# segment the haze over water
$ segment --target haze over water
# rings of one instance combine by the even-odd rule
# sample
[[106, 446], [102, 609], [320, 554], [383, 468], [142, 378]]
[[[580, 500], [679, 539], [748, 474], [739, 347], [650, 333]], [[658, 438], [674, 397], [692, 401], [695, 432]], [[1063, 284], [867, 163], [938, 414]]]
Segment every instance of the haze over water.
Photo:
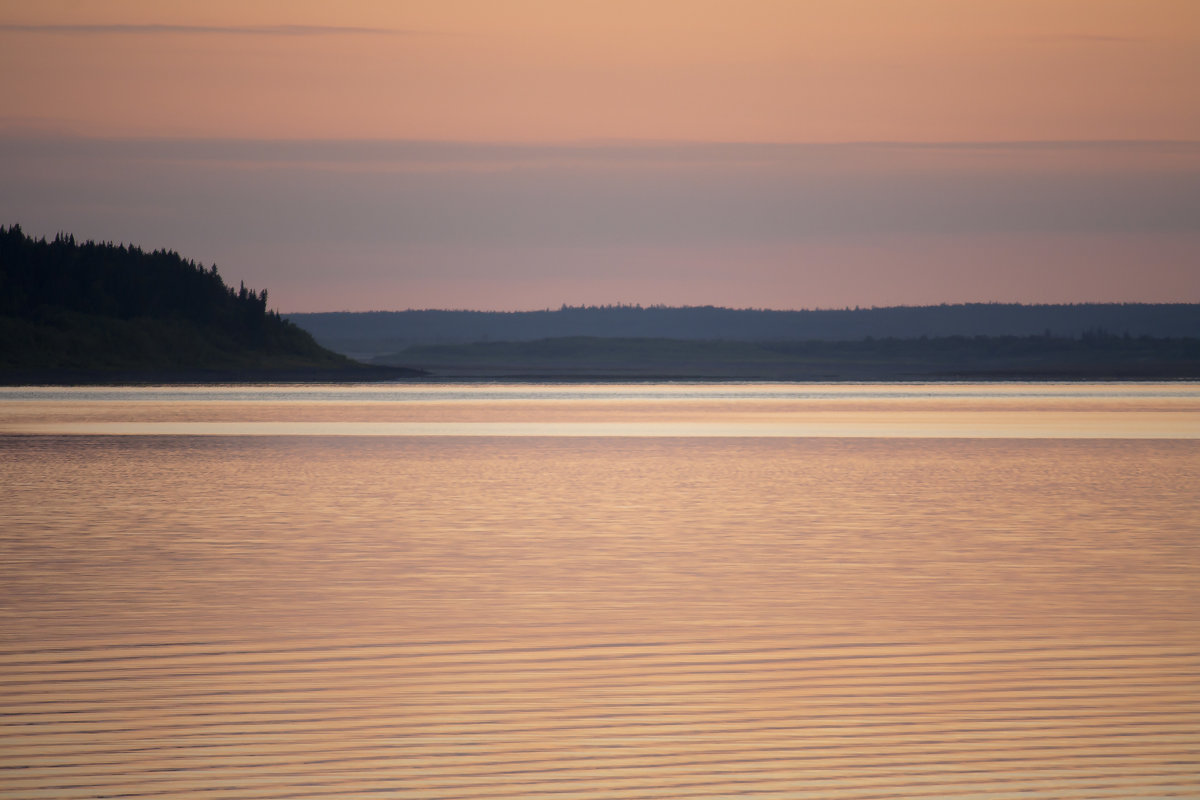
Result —
[[0, 389], [0, 553], [4, 585], [0, 616], [0, 797], [813, 798], [955, 797], [984, 798], [1195, 797], [1200, 791], [1200, 503], [1200, 385], [1180, 384], [799, 385], [480, 385]]

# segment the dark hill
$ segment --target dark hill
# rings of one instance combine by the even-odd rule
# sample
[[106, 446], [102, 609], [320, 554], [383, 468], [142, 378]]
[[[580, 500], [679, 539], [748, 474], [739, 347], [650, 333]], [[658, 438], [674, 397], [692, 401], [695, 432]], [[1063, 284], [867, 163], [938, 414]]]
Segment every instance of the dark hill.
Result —
[[377, 372], [321, 347], [306, 332], [267, 309], [267, 293], [226, 287], [215, 266], [206, 268], [171, 251], [145, 252], [138, 247], [91, 242], [77, 243], [73, 236], [60, 234], [52, 241], [30, 238], [16, 225], [0, 229], [0, 378], [8, 382], [66, 377], [87, 381], [113, 376], [122, 379], [164, 379], [329, 377], [345, 372]]

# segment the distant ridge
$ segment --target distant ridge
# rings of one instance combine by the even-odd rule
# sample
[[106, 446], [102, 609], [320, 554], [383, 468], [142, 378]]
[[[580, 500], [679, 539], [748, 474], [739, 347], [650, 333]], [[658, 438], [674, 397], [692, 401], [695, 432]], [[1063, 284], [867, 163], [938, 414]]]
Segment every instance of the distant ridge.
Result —
[[423, 345], [489, 342], [520, 342], [569, 337], [632, 338], [758, 342], [809, 341], [857, 341], [872, 338], [914, 339], [960, 336], [1051, 336], [1073, 338], [1099, 332], [1137, 337], [1200, 338], [1200, 304], [1025, 304], [972, 303], [951, 305], [785, 311], [713, 307], [617, 306], [563, 307], [557, 310], [510, 312], [444, 310], [302, 313], [289, 314], [284, 317], [312, 334], [326, 348], [366, 359]]

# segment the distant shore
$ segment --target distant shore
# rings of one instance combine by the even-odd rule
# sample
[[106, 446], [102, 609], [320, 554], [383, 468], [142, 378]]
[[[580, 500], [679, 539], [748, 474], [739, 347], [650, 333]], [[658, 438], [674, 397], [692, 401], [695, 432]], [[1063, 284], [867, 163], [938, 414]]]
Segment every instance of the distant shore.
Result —
[[359, 367], [266, 369], [196, 369], [158, 370], [49, 368], [45, 369], [23, 369], [0, 371], [0, 386], [68, 386], [222, 384], [301, 383], [352, 383], [398, 381], [425, 377], [429, 374], [423, 370], [401, 367], [363, 365]]
[[613, 372], [487, 371], [449, 370], [441, 373], [397, 368], [358, 370], [221, 371], [201, 370], [163, 372], [95, 372], [80, 370], [26, 371], [15, 374], [0, 374], [0, 387], [40, 386], [105, 386], [302, 384], [401, 383], [412, 385], [436, 383], [459, 384], [499, 383], [530, 384], [748, 383], [882, 383], [980, 383], [1191, 382], [1200, 381], [1200, 375], [1193, 372], [1168, 373], [1157, 371], [1115, 373], [1111, 371], [1047, 372], [994, 371], [927, 374], [833, 373], [757, 374]]
[[431, 378], [527, 381], [602, 381], [705, 380], [829, 382], [984, 381], [1200, 380], [1200, 339], [1154, 339], [1097, 335], [1078, 339], [1046, 337], [950, 337], [935, 339], [880, 339], [851, 342], [806, 341], [790, 342], [754, 342], [575, 337], [525, 342], [484, 342], [472, 344], [414, 347], [374, 360], [379, 363], [425, 370]]
[[610, 382], [703, 381], [826, 382], [1169, 381], [1200, 380], [1200, 339], [1131, 337], [1097, 334], [1075, 339], [1063, 337], [948, 337], [933, 339], [870, 339], [852, 342], [821, 341], [755, 342], [573, 337], [525, 342], [482, 342], [471, 344], [414, 347], [364, 363], [344, 359], [333, 365], [292, 365], [207, 368], [52, 367], [0, 369], [0, 385], [100, 385], [407, 382]]

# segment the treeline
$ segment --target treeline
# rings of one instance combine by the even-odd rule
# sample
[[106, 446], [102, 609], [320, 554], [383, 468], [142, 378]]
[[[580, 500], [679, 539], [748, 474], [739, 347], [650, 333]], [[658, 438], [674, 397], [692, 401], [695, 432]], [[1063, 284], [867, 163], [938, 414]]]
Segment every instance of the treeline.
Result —
[[747, 380], [1138, 380], [1193, 379], [1200, 377], [1200, 339], [1138, 337], [1091, 332], [1077, 338], [1046, 336], [964, 336], [905, 339], [891, 338], [838, 341], [819, 340], [762, 342], [605, 338], [561, 338], [530, 341], [416, 346], [391, 356], [378, 356], [379, 364], [400, 363], [429, 370], [441, 376], [483, 378], [585, 379], [589, 378]]
[[226, 286], [215, 265], [207, 268], [170, 250], [145, 251], [133, 245], [76, 241], [73, 235], [60, 234], [52, 240], [30, 238], [18, 225], [0, 229], [0, 366], [14, 368], [231, 368], [344, 364], [347, 360], [316, 345], [311, 336], [267, 308], [268, 292]]
[[777, 341], [851, 341], [868, 339], [973, 336], [1032, 336], [1079, 337], [1088, 332], [1105, 331], [1119, 336], [1200, 337], [1200, 304], [1074, 304], [1040, 305], [977, 303], [969, 304], [785, 311], [718, 307], [564, 306], [556, 310], [509, 312], [431, 310], [290, 314], [286, 317], [312, 333], [318, 341], [334, 350], [367, 357], [398, 352], [416, 345], [508, 341], [530, 341], [563, 337], [648, 338], [768, 342]]

